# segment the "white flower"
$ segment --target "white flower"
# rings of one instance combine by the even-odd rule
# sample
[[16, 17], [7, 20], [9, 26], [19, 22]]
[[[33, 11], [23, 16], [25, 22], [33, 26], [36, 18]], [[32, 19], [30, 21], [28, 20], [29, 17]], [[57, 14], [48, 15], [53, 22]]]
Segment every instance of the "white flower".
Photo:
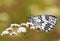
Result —
[[27, 24], [34, 25], [32, 24], [34, 23], [30, 22], [25, 23]]
[[17, 35], [17, 33], [16, 32], [12, 32], [11, 34], [10, 32], [10, 36]]
[[31, 26], [35, 25], [31, 22], [27, 22], [26, 25], [26, 27], [29, 27], [29, 25], [33, 25]]
[[29, 28], [35, 30], [37, 28], [34, 26], [32, 26]]
[[26, 22], [28, 23], [21, 23], [21, 25], [23, 25], [27, 27], [29, 27], [29, 25], [34, 25], [30, 22]]
[[1, 36], [6, 35], [4, 34], [9, 34], [9, 32], [7, 31], [3, 31], [1, 34]]
[[26, 27], [26, 23], [22, 23], [19, 25], [25, 25]]
[[26, 32], [26, 28], [25, 27], [22, 27], [18, 28], [17, 32], [19, 33], [23, 32]]
[[20, 27], [20, 25], [18, 24], [11, 24], [11, 27], [16, 26]]
[[13, 28], [10, 27], [10, 28], [5, 29], [8, 31], [13, 31]]

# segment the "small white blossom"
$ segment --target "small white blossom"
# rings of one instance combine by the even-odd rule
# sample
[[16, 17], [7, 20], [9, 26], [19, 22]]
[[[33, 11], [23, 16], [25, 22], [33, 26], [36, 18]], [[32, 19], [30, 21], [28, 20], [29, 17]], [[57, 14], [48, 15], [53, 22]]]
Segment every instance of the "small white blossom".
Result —
[[26, 28], [25, 27], [22, 27], [18, 28], [17, 32], [19, 33], [23, 32], [26, 32]]
[[45, 32], [48, 32], [48, 30], [45, 30]]
[[30, 22], [25, 23], [27, 24], [34, 25], [32, 24], [34, 23]]
[[16, 26], [20, 27], [19, 26], [21, 25], [17, 24], [11, 24], [11, 27]]
[[35, 25], [31, 22], [27, 22], [26, 25], [26, 27], [29, 27], [29, 25], [33, 25], [31, 26]]
[[5, 30], [9, 31], [9, 30], [13, 31], [13, 28], [9, 27], [11, 28], [8, 28]]
[[16, 32], [12, 32], [12, 34], [11, 32], [9, 36], [17, 35], [17, 33]]
[[35, 26], [32, 26], [29, 28], [35, 30], [36, 29]]
[[26, 25], [26, 23], [22, 23], [19, 25]]
[[7, 31], [3, 31], [1, 34], [1, 36], [6, 35], [4, 34], [9, 34], [9, 32]]
[[41, 27], [39, 26], [34, 27], [37, 29], [37, 28], [41, 29]]

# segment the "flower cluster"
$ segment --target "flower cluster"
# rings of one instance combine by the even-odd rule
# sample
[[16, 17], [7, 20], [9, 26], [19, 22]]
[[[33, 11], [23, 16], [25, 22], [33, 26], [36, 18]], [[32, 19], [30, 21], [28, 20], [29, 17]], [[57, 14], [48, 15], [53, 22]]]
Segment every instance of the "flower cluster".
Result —
[[[3, 31], [0, 35], [1, 36], [9, 34], [7, 35], [11, 36], [14, 35], [18, 35], [18, 33], [26, 32], [26, 28], [25, 27], [21, 27], [21, 25], [17, 24], [11, 24], [11, 26]], [[17, 28], [16, 32], [15, 29], [13, 28], [17, 27]]]
[[[27, 23], [21, 23], [21, 24], [11, 24], [9, 28], [7, 28], [4, 31], [2, 31], [2, 33], [0, 34], [0, 36], [3, 36], [3, 35], [9, 35], [9, 36], [12, 36], [12, 35], [18, 35], [19, 33], [26, 33], [27, 32], [27, 28], [33, 29], [34, 30], [36, 29], [35, 27], [34, 24], [32, 24], [31, 22], [27, 22]], [[13, 28], [16, 28], [16, 29]], [[16, 29], [18, 29], [16, 30]]]

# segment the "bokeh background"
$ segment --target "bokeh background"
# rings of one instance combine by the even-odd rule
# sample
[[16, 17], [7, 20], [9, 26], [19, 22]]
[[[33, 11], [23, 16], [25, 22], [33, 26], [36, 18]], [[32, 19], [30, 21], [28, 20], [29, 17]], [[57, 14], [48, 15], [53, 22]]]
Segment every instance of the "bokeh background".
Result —
[[60, 41], [60, 0], [0, 0], [0, 33], [4, 30], [10, 26], [10, 24], [15, 23], [19, 24], [25, 22], [29, 21], [29, 16], [34, 16], [42, 14], [50, 14], [55, 16], [58, 17], [58, 21], [56, 27], [53, 31], [49, 32], [45, 33], [47, 32], [38, 31], [40, 32], [38, 32], [31, 30], [27, 29], [29, 30], [25, 33], [19, 34], [19, 37], [8, 37], [8, 35], [1, 37], [0, 35], [0, 41]]

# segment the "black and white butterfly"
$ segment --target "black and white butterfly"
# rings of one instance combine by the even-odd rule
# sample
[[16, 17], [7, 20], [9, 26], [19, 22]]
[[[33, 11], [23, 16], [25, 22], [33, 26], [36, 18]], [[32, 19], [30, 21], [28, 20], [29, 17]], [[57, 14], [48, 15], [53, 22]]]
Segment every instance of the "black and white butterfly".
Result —
[[34, 24], [34, 27], [35, 25], [37, 29], [38, 28], [44, 31], [44, 32], [48, 32], [54, 29], [56, 25], [57, 21], [58, 20], [56, 16], [50, 15], [36, 15], [38, 16], [30, 17], [30, 22]]

